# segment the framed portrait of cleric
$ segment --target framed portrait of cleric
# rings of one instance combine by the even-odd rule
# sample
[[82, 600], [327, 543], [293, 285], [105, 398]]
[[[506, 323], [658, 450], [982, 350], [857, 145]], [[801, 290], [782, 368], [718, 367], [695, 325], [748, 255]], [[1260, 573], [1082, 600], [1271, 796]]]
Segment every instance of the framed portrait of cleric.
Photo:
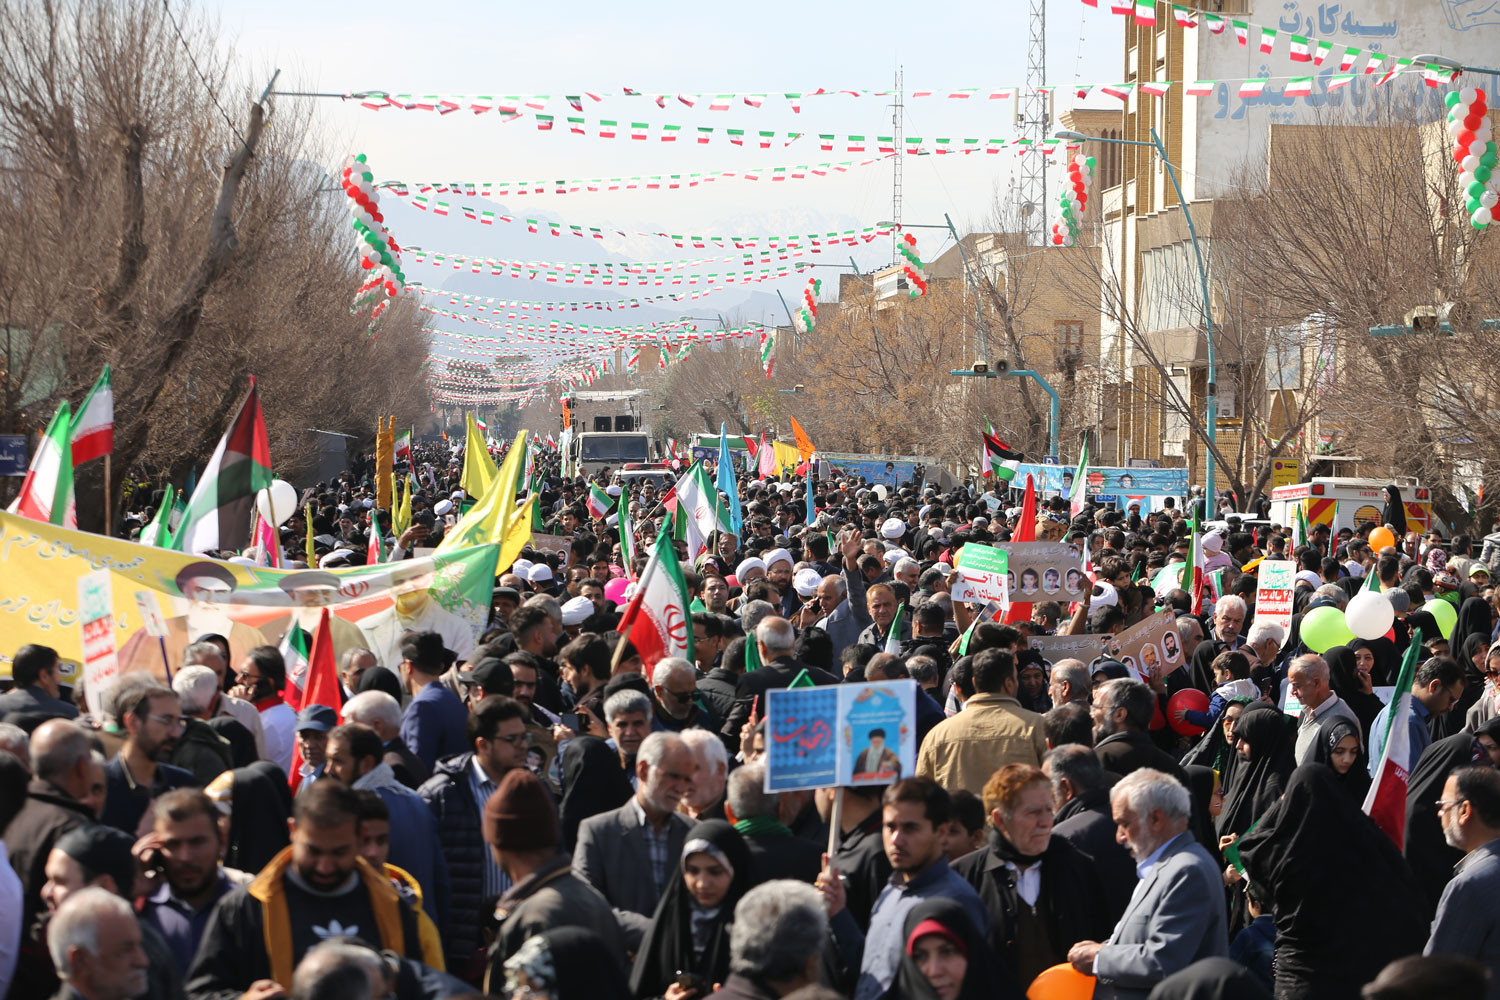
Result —
[[838, 784], [844, 785], [887, 784], [913, 774], [915, 763], [915, 682], [908, 680], [840, 686]]

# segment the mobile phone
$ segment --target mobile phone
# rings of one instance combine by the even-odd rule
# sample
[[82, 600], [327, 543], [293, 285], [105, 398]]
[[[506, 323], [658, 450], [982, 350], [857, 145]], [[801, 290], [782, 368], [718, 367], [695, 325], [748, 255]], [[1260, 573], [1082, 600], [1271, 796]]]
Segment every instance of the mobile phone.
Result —
[[580, 714], [574, 713], [561, 714], [561, 721], [563, 725], [571, 729], [576, 733], [583, 734], [587, 732], [587, 724], [585, 719]]
[[711, 983], [703, 976], [688, 972], [679, 971], [674, 981], [676, 985], [692, 991], [699, 995], [706, 995], [712, 988]]

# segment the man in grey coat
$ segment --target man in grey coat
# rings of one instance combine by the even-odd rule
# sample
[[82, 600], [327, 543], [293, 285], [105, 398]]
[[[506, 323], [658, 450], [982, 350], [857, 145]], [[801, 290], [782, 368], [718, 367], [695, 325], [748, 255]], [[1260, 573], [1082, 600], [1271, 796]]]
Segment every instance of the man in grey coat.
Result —
[[598, 891], [614, 909], [630, 950], [637, 948], [667, 885], [678, 875], [682, 849], [691, 823], [676, 809], [689, 790], [697, 766], [694, 752], [679, 735], [663, 731], [650, 734], [641, 744], [636, 758], [637, 794], [622, 807], [584, 820], [580, 825], [572, 861], [574, 873]]
[[[856, 530], [840, 541], [843, 563], [842, 574], [824, 577], [818, 586], [815, 602], [809, 602], [808, 607], [821, 607], [825, 616], [816, 621], [816, 626], [827, 632], [831, 640], [833, 660], [837, 664], [843, 649], [856, 643], [861, 632], [872, 623], [866, 605], [866, 582], [858, 563], [863, 541], [863, 535]], [[797, 624], [803, 628], [809, 623], [804, 619]]]
[[1439, 805], [1439, 814], [1447, 844], [1466, 852], [1441, 898], [1424, 953], [1457, 955], [1479, 961], [1491, 971], [1486, 997], [1492, 1000], [1500, 999], [1500, 773], [1488, 766], [1466, 766], [1453, 771], [1447, 779]]
[[514, 884], [497, 900], [495, 915], [500, 924], [490, 958], [487, 992], [497, 992], [504, 981], [502, 965], [529, 937], [557, 927], [572, 926], [587, 928], [598, 934], [608, 955], [625, 970], [625, 947], [619, 924], [609, 903], [593, 887], [572, 873], [568, 856], [559, 852], [560, 835], [556, 811], [540, 779], [523, 767], [509, 771], [484, 806], [483, 834], [498, 864]]
[[1122, 778], [1110, 792], [1112, 815], [1136, 861], [1140, 883], [1107, 942], [1079, 941], [1068, 953], [1069, 962], [1080, 971], [1097, 977], [1093, 1000], [1145, 1000], [1158, 982], [1203, 958], [1227, 955], [1227, 920], [1221, 874], [1205, 849], [1188, 832], [1190, 802], [1188, 790], [1172, 776], [1144, 767]]

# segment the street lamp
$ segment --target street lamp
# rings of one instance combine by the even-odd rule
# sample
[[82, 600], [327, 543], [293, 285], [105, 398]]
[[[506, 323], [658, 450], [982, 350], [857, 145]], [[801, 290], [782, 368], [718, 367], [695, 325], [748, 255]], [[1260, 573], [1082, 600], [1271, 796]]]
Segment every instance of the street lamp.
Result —
[[1215, 461], [1217, 406], [1216, 361], [1211, 304], [1205, 266], [1192, 217], [1182, 191], [1176, 169], [1169, 159], [1156, 130], [1152, 127], [1149, 131], [1152, 141], [1148, 142], [1092, 136], [1072, 130], [1058, 130], [1053, 135], [1059, 140], [1075, 142], [1095, 142], [1137, 146], [1154, 147], [1170, 177], [1178, 203], [1184, 215], [1200, 280], [1207, 350], [1207, 399], [1206, 434], [1209, 445], [1205, 457], [1205, 484], [1206, 510], [1212, 510], [1215, 503]]
[[1423, 53], [1412, 57], [1412, 62], [1430, 64], [1453, 71], [1495, 75], [1500, 75], [1500, 69], [1471, 66], [1462, 64], [1455, 60], [1433, 53]]

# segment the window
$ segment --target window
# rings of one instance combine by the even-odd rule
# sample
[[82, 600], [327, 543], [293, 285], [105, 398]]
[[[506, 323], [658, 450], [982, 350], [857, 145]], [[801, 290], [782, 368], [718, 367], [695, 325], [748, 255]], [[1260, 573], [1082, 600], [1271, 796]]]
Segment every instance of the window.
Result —
[[1055, 324], [1055, 332], [1057, 339], [1057, 348], [1059, 355], [1081, 355], [1083, 350], [1083, 323], [1079, 321], [1060, 321]]

